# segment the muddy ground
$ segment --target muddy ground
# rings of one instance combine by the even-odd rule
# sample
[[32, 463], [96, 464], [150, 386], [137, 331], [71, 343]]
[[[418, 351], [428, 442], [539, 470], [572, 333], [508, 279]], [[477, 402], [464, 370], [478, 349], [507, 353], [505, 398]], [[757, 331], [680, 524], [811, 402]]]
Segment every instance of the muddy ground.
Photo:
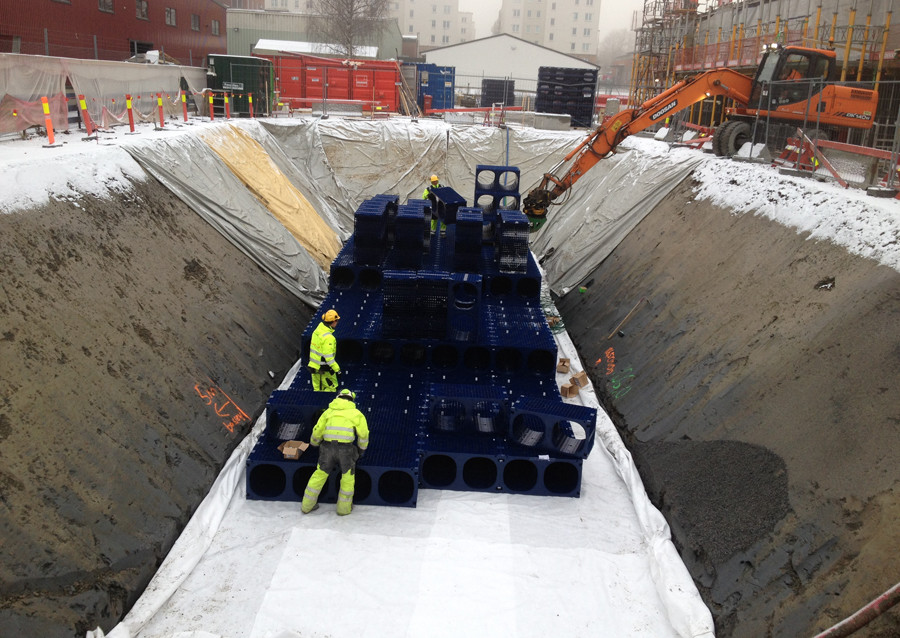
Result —
[[[636, 461], [652, 500], [667, 517], [680, 552], [714, 615], [719, 637], [809, 637], [841, 620], [898, 581], [900, 529], [900, 273], [825, 242], [811, 241], [776, 223], [750, 214], [738, 215], [694, 199], [690, 179], [663, 201], [580, 286], [557, 303], [584, 361], [593, 364], [592, 378]], [[900, 613], [896, 610], [854, 635], [881, 638], [900, 636]]]
[[[714, 614], [719, 637], [810, 636], [850, 613], [897, 581], [900, 538], [897, 469], [900, 465], [900, 274], [825, 243], [808, 241], [791, 230], [753, 215], [738, 216], [694, 199], [686, 182], [643, 221], [602, 265], [558, 305], [585, 361], [593, 363], [592, 375], [641, 469], [651, 496], [669, 519], [679, 549]], [[294, 360], [310, 311], [152, 179], [113, 199], [55, 200], [41, 209], [0, 216], [0, 545], [0, 636], [82, 637], [89, 628], [111, 629], [135, 600], [276, 384]], [[900, 614], [892, 612], [858, 635], [880, 638], [900, 635]], [[618, 336], [613, 330], [642, 298]]]
[[152, 178], [122, 197], [53, 201], [40, 209], [0, 216], [0, 536], [0, 635], [48, 638], [82, 636], [97, 625], [109, 631], [142, 591], [232, 451], [264, 406], [265, 400], [298, 356], [299, 337], [311, 312]]

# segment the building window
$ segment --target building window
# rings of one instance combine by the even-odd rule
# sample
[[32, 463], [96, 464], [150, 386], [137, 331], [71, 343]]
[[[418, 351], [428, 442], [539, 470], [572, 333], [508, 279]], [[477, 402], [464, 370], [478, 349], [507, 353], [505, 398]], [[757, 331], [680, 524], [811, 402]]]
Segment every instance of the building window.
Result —
[[99, 0], [98, 6], [99, 10], [105, 12], [110, 13], [114, 13], [114, 4], [113, 0]]
[[136, 0], [136, 18], [141, 19], [148, 20], [148, 0]]
[[541, 12], [542, 11], [538, 10], [536, 12], [536, 17], [540, 18], [541, 16]]
[[585, 16], [585, 21], [591, 22], [592, 20], [592, 13], [586, 13]]
[[436, 20], [431, 20], [431, 27], [432, 29], [436, 28]]
[[551, 5], [551, 9], [554, 10], [556, 10], [556, 4], [554, 1]]
[[553, 41], [554, 37], [554, 34], [551, 32], [549, 35], [548, 39], [549, 41]]
[[445, 35], [443, 36], [442, 37], [442, 43], [446, 44], [449, 43], [449, 36]]
[[462, 33], [460, 34], [466, 34], [466, 28], [464, 27], [462, 27], [460, 32]]
[[529, 10], [527, 12], [527, 17], [532, 17], [532, 12], [533, 11]]
[[514, 9], [513, 12], [513, 17], [519, 17], [521, 13], [521, 10], [517, 9]]
[[450, 14], [451, 12], [451, 6], [447, 5], [444, 5], [444, 13], [446, 14]]
[[519, 31], [519, 26], [521, 25], [515, 24], [513, 25], [512, 26], [512, 32], [514, 33], [518, 33]]
[[450, 28], [450, 21], [445, 20], [442, 24], [444, 30], [446, 30]]
[[589, 28], [585, 28], [583, 34], [584, 36], [589, 37], [591, 33], [591, 29]]
[[432, 34], [430, 37], [430, 41], [433, 45], [434, 44], [436, 40], [436, 36]]
[[200, 16], [197, 14], [191, 14], [191, 30], [196, 31], [200, 31]]
[[528, 25], [526, 27], [526, 33], [531, 33], [531, 27], [532, 26]]
[[408, 30], [409, 33], [413, 33], [413, 26], [411, 25], [409, 25]]
[[412, 18], [414, 17], [414, 10], [410, 9], [409, 12], [409, 17]]
[[583, 43], [582, 46], [582, 51], [585, 52], [589, 52], [590, 48], [590, 44], [588, 43]]
[[574, 51], [576, 46], [574, 42], [570, 43], [570, 50]]
[[541, 30], [540, 26], [535, 26], [534, 31], [536, 33], [540, 33], [541, 31]]
[[220, 24], [218, 20], [211, 20], [211, 29], [212, 35], [217, 36], [221, 35], [220, 34]]
[[176, 26], [176, 10], [173, 8], [165, 8], [165, 23], [170, 26]]
[[555, 24], [555, 18], [551, 18], [550, 21], [550, 26], [554, 26]]
[[436, 5], [432, 5], [432, 14], [437, 13], [437, 9]]
[[580, 15], [576, 12], [574, 13], [573, 14], [573, 22], [577, 22], [578, 20], [578, 15]]
[[461, 23], [465, 24], [466, 22], [467, 24], [467, 17], [465, 16], [461, 16]]
[[573, 27], [572, 30], [572, 34], [574, 37], [577, 33], [577, 28]]
[[55, 2], [67, 4], [71, 4], [71, 0], [54, 0]]

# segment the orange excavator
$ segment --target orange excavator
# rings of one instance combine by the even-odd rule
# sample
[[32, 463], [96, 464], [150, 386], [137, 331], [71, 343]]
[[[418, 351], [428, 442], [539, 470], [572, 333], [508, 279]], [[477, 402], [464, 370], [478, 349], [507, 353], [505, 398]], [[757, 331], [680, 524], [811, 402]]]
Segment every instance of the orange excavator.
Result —
[[[734, 101], [735, 106], [727, 111], [727, 119], [718, 126], [713, 137], [713, 151], [720, 156], [732, 156], [750, 139], [753, 120], [764, 117], [769, 123], [813, 124], [824, 127], [872, 128], [878, 99], [877, 91], [836, 85], [839, 69], [834, 51], [793, 46], [784, 47], [773, 44], [766, 48], [753, 78], [727, 68], [715, 69], [681, 81], [635, 108], [622, 110], [595, 129], [533, 188], [523, 200], [523, 212], [528, 216], [532, 232], [539, 229], [546, 221], [549, 206], [563, 203], [572, 185], [599, 161], [610, 155], [625, 138], [643, 130], [708, 97], [723, 96]], [[569, 161], [573, 162], [561, 177], [554, 174]]]

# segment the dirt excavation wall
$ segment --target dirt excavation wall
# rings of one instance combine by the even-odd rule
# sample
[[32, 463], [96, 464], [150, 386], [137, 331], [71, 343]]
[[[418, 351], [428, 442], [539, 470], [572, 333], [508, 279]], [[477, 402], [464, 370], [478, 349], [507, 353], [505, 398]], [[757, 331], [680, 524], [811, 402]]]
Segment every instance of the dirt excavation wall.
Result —
[[[847, 616], [896, 583], [900, 532], [900, 392], [900, 274], [829, 243], [806, 240], [791, 229], [750, 214], [739, 215], [695, 199], [688, 179], [647, 216], [598, 268], [557, 304], [585, 362], [596, 362], [592, 378], [639, 467], [651, 498], [667, 517], [683, 558], [715, 616], [718, 637], [810, 637]], [[900, 635], [900, 612], [893, 610], [856, 635], [883, 638]], [[615, 327], [639, 304], [617, 335]]]
[[132, 191], [115, 197], [52, 201], [41, 209], [0, 215], [0, 361], [0, 539], [0, 636], [83, 637], [89, 628], [111, 628], [144, 588], [237, 443], [245, 436], [268, 396], [297, 357], [298, 337], [310, 318], [309, 310], [153, 178], [135, 183]]

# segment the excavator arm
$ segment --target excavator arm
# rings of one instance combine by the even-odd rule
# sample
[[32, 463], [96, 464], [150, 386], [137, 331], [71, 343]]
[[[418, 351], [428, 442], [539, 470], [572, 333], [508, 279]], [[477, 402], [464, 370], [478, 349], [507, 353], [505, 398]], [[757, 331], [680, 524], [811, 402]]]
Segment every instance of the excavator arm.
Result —
[[[716, 69], [677, 83], [662, 93], [648, 100], [636, 108], [621, 111], [595, 129], [552, 170], [544, 175], [539, 185], [530, 191], [523, 201], [523, 211], [529, 218], [531, 230], [535, 231], [545, 223], [549, 205], [559, 204], [572, 185], [598, 162], [611, 154], [626, 137], [641, 131], [690, 106], [708, 97], [715, 96], [725, 96], [743, 105], [748, 104], [753, 81], [750, 77], [729, 69]], [[557, 176], [554, 172], [571, 160], [569, 167], [561, 176]]]

